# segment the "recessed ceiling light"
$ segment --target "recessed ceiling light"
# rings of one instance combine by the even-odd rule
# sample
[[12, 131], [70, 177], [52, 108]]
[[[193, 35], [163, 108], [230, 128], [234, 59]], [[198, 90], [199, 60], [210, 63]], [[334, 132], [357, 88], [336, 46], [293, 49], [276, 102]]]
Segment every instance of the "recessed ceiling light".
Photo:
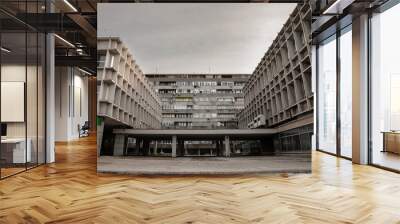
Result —
[[58, 39], [62, 41], [68, 45], [74, 48], [75, 48], [75, 44], [74, 46], [73, 44], [62, 37], [56, 34], [53, 35], [58, 38]]
[[11, 51], [11, 50], [4, 47], [1, 47], [1, 51], [3, 51], [7, 53], [10, 53]]
[[327, 8], [322, 14], [326, 15], [329, 14], [342, 14], [344, 9], [354, 2], [356, 0], [337, 0]]
[[84, 73], [90, 76], [93, 75], [87, 71], [82, 69], [78, 67], [78, 71], [79, 70]]
[[73, 11], [78, 12], [78, 11], [68, 0], [64, 0], [64, 3], [68, 5]]

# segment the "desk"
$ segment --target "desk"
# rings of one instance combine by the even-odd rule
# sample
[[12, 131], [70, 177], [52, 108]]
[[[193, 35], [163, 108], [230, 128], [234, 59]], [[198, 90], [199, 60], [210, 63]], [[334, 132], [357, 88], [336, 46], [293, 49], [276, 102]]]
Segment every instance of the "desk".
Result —
[[[28, 138], [25, 142], [25, 138], [7, 138], [5, 139], [1, 139], [2, 151], [2, 156], [6, 161], [6, 163], [12, 163], [17, 164], [22, 163], [31, 162], [31, 139]], [[28, 143], [26, 149], [27, 149], [25, 152], [25, 147], [26, 141]]]
[[398, 154], [400, 154], [400, 132], [382, 132], [383, 134], [383, 152], [390, 152]]

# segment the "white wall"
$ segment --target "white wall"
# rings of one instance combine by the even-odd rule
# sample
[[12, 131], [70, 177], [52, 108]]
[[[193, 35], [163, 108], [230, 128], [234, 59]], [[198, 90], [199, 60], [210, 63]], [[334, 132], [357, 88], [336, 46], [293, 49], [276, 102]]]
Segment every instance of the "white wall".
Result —
[[[55, 141], [67, 141], [79, 138], [78, 124], [82, 126], [88, 119], [88, 78], [81, 72], [75, 68], [67, 67], [56, 67], [56, 80], [55, 87], [56, 85], [55, 98]], [[81, 108], [78, 108], [80, 104]]]
[[82, 76], [82, 72], [77, 75], [76, 74], [77, 69], [76, 71], [75, 69], [74, 81], [73, 86], [74, 84], [74, 90], [73, 94], [72, 99], [74, 99], [74, 106], [72, 116], [74, 113], [74, 115], [71, 120], [71, 132], [72, 138], [78, 138], [79, 136], [78, 127], [78, 123], [81, 127], [83, 125], [85, 121], [88, 121], [88, 79], [86, 76]]
[[55, 141], [66, 141], [68, 138], [68, 115], [69, 117], [68, 110], [68, 102], [69, 98], [68, 93], [69, 78], [68, 73], [68, 67], [56, 67], [55, 72]]
[[[36, 67], [32, 66], [28, 66], [15, 64], [5, 64], [7, 65], [2, 65], [1, 70], [1, 82], [22, 82], [26, 83], [25, 77], [27, 71], [29, 75], [30, 74], [36, 74]], [[31, 133], [31, 130], [35, 130], [35, 136], [36, 134], [36, 123], [37, 117], [36, 113], [32, 112], [32, 108], [27, 108], [27, 121], [19, 122], [7, 122], [7, 137], [25, 137], [25, 128], [28, 124], [28, 138]], [[36, 88], [27, 88], [27, 106], [30, 106], [34, 108], [33, 111], [37, 112], [36, 111]], [[36, 80], [28, 80], [29, 86], [36, 85]], [[10, 108], [1, 108], [1, 110], [7, 110]], [[33, 101], [35, 105], [30, 105]], [[24, 110], [24, 108], [21, 109]]]

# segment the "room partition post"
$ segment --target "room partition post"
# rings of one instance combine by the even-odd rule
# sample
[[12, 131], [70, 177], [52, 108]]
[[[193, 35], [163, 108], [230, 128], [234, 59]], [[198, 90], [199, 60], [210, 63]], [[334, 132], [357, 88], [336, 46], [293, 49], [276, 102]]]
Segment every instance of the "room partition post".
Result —
[[[0, 179], [2, 179], [2, 169], [3, 165], [2, 154], [2, 144], [0, 144]], [[0, 51], [0, 85], [2, 80], [2, 55]], [[1, 113], [1, 85], [0, 86], [0, 124], [2, 124]], [[2, 26], [2, 23], [0, 23], [0, 48], [2, 45], [2, 34], [1, 30]], [[2, 133], [0, 133], [1, 136]], [[1, 129], [0, 131], [1, 132]]]
[[318, 117], [319, 111], [318, 103], [319, 99], [319, 77], [318, 68], [319, 64], [318, 59], [319, 61], [318, 48], [320, 46], [316, 45], [315, 48], [315, 66], [314, 70], [315, 76], [315, 91], [314, 95], [315, 99], [315, 104], [314, 106], [315, 110], [314, 114], [315, 118], [315, 126], [314, 124], [315, 130], [315, 146], [316, 150], [319, 150], [319, 115]]
[[337, 27], [336, 38], [336, 154], [337, 156], [341, 156], [341, 106], [340, 108], [341, 102], [341, 90], [340, 86], [341, 82], [341, 77], [340, 46], [340, 35], [341, 33], [339, 27]]
[[352, 65], [353, 63], [352, 72], [352, 94], [353, 96], [352, 103], [352, 162], [359, 164], [368, 164], [368, 15], [364, 14], [353, 19], [352, 48]]
[[368, 84], [368, 91], [367, 89], [368, 95], [368, 107], [367, 105], [368, 111], [368, 119], [367, 117], [368, 123], [368, 127], [367, 125], [368, 131], [367, 130], [368, 140], [368, 145], [367, 160], [367, 164], [372, 164], [373, 162], [373, 156], [372, 135], [372, 104], [371, 100], [372, 92], [372, 85], [371, 81], [372, 77], [372, 65], [371, 61], [372, 61], [371, 57], [372, 51], [372, 33], [371, 24], [372, 12], [369, 12], [368, 15], [368, 25], [367, 23], [368, 29], [368, 40], [367, 38], [368, 44], [368, 53], [367, 51], [368, 56], [367, 60], [368, 66], [368, 76], [367, 80]]
[[[24, 110], [25, 136], [25, 169], [26, 171], [28, 167], [27, 163], [28, 159], [28, 134], [28, 128], [27, 109], [27, 91], [28, 71], [28, 25], [29, 24], [25, 23], [25, 75], [24, 94]], [[27, 4], [25, 4], [25, 12], [27, 12]], [[25, 13], [25, 21], [27, 21], [27, 13]]]
[[46, 51], [47, 62], [46, 85], [46, 163], [50, 163], [55, 161], [54, 137], [55, 129], [55, 65], [54, 67], [55, 59], [54, 49], [55, 45], [54, 34], [47, 34]]
[[[53, 33], [48, 33], [46, 36], [46, 119], [46, 163], [51, 163], [55, 161], [55, 143], [54, 145], [55, 137], [55, 38]], [[46, 11], [49, 13], [54, 12], [54, 4], [50, 1], [46, 1]]]

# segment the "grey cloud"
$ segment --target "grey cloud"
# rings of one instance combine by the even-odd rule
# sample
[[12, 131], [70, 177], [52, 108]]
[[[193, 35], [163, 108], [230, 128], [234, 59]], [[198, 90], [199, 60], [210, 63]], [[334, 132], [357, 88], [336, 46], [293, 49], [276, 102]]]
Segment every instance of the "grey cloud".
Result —
[[208, 72], [221, 73], [251, 73], [280, 30], [294, 8], [296, 4], [269, 4], [265, 3], [255, 4], [166, 4], [144, 3], [140, 4], [124, 3], [103, 3], [98, 5], [98, 36], [119, 36], [126, 44], [145, 73], [154, 73], [158, 69], [158, 73], [197, 73]]

